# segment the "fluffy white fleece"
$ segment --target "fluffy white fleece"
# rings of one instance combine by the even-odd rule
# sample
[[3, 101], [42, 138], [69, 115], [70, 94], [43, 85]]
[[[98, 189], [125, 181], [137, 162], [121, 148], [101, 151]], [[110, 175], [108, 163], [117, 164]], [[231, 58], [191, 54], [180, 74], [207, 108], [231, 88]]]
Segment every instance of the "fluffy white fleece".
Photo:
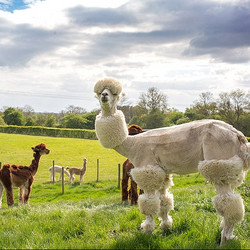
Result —
[[242, 182], [244, 178], [243, 166], [243, 162], [242, 159], [237, 156], [235, 156], [227, 160], [209, 160], [201, 161], [198, 166], [198, 169], [201, 175], [203, 175], [210, 183], [222, 185], [225, 184], [232, 184], [235, 186], [239, 186]]
[[232, 223], [234, 223], [239, 222], [243, 220], [245, 209], [244, 211], [244, 206], [243, 201], [240, 195], [241, 194], [230, 194], [226, 195], [218, 195], [214, 197], [213, 198], [212, 200], [215, 208], [218, 213], [225, 218], [225, 220], [229, 221]]
[[109, 149], [113, 149], [119, 145], [127, 138], [128, 134], [128, 130], [126, 126], [125, 118], [122, 112], [118, 110], [113, 115], [109, 116], [102, 116], [101, 112], [96, 118], [95, 124], [96, 132], [97, 137], [102, 146]]
[[141, 212], [142, 213], [147, 216], [149, 216], [156, 215], [160, 210], [160, 201], [159, 197], [155, 196], [152, 196], [150, 199], [149, 196], [146, 194], [141, 194], [138, 199], [138, 205]]
[[94, 91], [96, 94], [100, 94], [105, 88], [109, 89], [114, 95], [119, 95], [121, 93], [122, 89], [122, 85], [116, 80], [112, 78], [106, 78], [101, 80], [100, 80], [95, 84]]
[[132, 177], [139, 186], [140, 188], [146, 192], [150, 193], [160, 189], [162, 185], [166, 175], [164, 171], [159, 167], [157, 166], [153, 166], [149, 165], [149, 166], [137, 168], [132, 169], [131, 172]]
[[168, 212], [174, 209], [174, 203], [173, 194], [172, 194], [168, 192], [164, 193], [166, 194], [160, 196], [161, 203], [160, 204], [161, 208], [159, 213], [158, 216], [163, 218], [167, 216]]

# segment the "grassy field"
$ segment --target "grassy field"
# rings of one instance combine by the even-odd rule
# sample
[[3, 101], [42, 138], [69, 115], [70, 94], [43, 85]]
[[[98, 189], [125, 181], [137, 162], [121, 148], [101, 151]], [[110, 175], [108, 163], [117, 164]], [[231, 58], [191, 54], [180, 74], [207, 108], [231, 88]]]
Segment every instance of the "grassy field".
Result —
[[[52, 153], [41, 158], [40, 166], [33, 185], [29, 206], [15, 206], [11, 208], [7, 208], [4, 195], [3, 200], [3, 207], [0, 211], [1, 218], [0, 223], [0, 249], [7, 249], [136, 249], [219, 249], [220, 232], [219, 230], [220, 218], [215, 212], [211, 200], [215, 193], [213, 186], [205, 183], [202, 177], [198, 174], [174, 177], [175, 186], [170, 189], [175, 198], [175, 210], [171, 212], [173, 219], [173, 229], [163, 232], [157, 226], [152, 235], [146, 235], [137, 229], [144, 218], [136, 205], [132, 207], [121, 202], [121, 191], [117, 186], [117, 165], [125, 160], [113, 150], [105, 150], [100, 146], [98, 141], [87, 140], [29, 136], [0, 134], [1, 145], [0, 150], [0, 162], [5, 163], [25, 164], [29, 166], [32, 156], [31, 147], [41, 142], [45, 142]], [[78, 178], [71, 186], [66, 176], [65, 194], [61, 194], [61, 182], [53, 184], [49, 181], [49, 174], [48, 169], [54, 160], [57, 165], [81, 166], [83, 157], [88, 158], [88, 166], [84, 183], [80, 187]], [[245, 218], [241, 225], [236, 225], [235, 232], [239, 239], [228, 243], [227, 249], [250, 249], [249, 220], [249, 190], [250, 178], [248, 173], [246, 181], [237, 191], [241, 194], [244, 199], [246, 207], [246, 213]], [[100, 158], [100, 181], [96, 182], [96, 158]], [[15, 189], [15, 200], [17, 204], [17, 190]], [[159, 225], [157, 217], [154, 222]]]
[[115, 178], [117, 179], [118, 163], [123, 163], [125, 159], [113, 150], [104, 149], [97, 140], [74, 139], [70, 138], [59, 138], [35, 136], [4, 134], [0, 132], [0, 139], [1, 143], [0, 152], [0, 161], [2, 164], [7, 163], [26, 165], [30, 165], [33, 153], [31, 147], [36, 145], [42, 142], [45, 143], [50, 150], [50, 154], [41, 157], [38, 171], [35, 177], [36, 183], [45, 183], [50, 181], [48, 169], [52, 164], [54, 159], [56, 165], [67, 166], [74, 167], [72, 166], [82, 167], [84, 157], [88, 159], [87, 170], [85, 177], [85, 182], [95, 181], [97, 177], [97, 159], [99, 159], [100, 165], [99, 170], [100, 180], [111, 180]]

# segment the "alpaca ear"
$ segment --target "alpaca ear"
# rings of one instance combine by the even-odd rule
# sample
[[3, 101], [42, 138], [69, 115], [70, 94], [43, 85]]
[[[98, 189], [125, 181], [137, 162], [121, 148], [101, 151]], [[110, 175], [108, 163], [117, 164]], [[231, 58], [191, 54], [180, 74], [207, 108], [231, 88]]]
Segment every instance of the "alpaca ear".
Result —
[[39, 150], [39, 149], [32, 147], [31, 148], [34, 152], [38, 152]]

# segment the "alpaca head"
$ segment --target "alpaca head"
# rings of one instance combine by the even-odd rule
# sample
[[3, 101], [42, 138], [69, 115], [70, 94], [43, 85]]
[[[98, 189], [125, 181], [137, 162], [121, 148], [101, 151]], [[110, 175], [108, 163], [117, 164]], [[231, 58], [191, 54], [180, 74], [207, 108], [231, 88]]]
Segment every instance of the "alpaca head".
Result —
[[45, 144], [43, 143], [40, 144], [34, 147], [32, 147], [32, 149], [35, 153], [39, 153], [41, 155], [49, 154], [50, 150], [48, 149], [47, 148]]
[[110, 78], [106, 78], [101, 80], [100, 80], [95, 84], [94, 91], [96, 93], [96, 97], [99, 101], [102, 108], [102, 111], [106, 112], [115, 111], [116, 104], [119, 100], [119, 94], [120, 94], [122, 90], [122, 86], [117, 80]]
[[84, 164], [86, 164], [87, 163], [87, 159], [85, 157], [83, 160]]
[[144, 132], [140, 126], [133, 124], [128, 127], [129, 135], [134, 135]]

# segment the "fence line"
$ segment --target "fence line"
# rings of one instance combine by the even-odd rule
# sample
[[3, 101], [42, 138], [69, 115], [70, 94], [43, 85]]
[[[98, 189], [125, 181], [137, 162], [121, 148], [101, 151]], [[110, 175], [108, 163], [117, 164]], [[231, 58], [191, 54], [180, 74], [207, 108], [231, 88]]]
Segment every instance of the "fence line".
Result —
[[[99, 182], [100, 178], [100, 161], [101, 160], [97, 159], [96, 164], [96, 182]], [[118, 184], [117, 186], [119, 190], [121, 187], [121, 165], [122, 164], [118, 163], [118, 173], [117, 175]], [[64, 194], [65, 190], [65, 180], [64, 176], [65, 170], [64, 172], [64, 167], [62, 167], [62, 173], [61, 171], [62, 177], [62, 194]], [[53, 170], [52, 169], [53, 173], [53, 178], [52, 182], [54, 185], [55, 181], [55, 170], [54, 172], [55, 168], [54, 169], [55, 165], [55, 160], [53, 160], [53, 166], [52, 164]], [[1, 161], [0, 163], [0, 168], [1, 166]]]

